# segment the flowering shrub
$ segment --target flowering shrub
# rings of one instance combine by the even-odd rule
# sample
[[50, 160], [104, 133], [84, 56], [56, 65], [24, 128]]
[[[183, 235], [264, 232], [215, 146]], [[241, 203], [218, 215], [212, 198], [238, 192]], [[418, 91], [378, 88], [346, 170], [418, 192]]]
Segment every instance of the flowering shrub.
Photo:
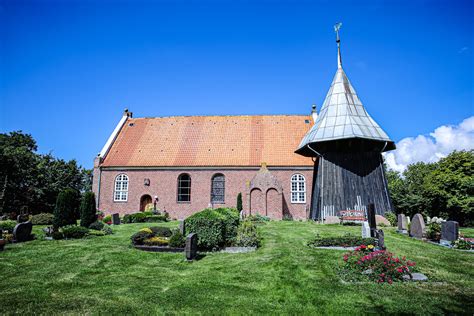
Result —
[[359, 280], [365, 278], [380, 283], [384, 283], [385, 282], [391, 284], [396, 281], [403, 281], [403, 276], [412, 273], [416, 262], [409, 261], [404, 257], [396, 257], [391, 253], [385, 250], [378, 250], [372, 245], [361, 245], [354, 250], [347, 253], [343, 256], [344, 263], [341, 271], [346, 278]]
[[445, 222], [445, 220], [441, 218], [435, 217], [431, 218], [427, 216], [427, 231], [426, 229], [427, 234], [427, 238], [431, 240], [438, 241], [441, 239], [441, 223]]
[[460, 234], [458, 239], [452, 242], [452, 247], [456, 249], [469, 250], [474, 249], [474, 240], [471, 238], [467, 238], [462, 234]]

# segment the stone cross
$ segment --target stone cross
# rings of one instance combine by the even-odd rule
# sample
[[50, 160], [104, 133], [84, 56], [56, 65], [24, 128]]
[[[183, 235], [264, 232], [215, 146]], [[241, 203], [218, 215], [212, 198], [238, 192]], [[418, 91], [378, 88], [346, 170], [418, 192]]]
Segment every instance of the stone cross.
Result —
[[408, 229], [408, 225], [406, 216], [403, 214], [398, 214], [397, 222], [398, 228], [398, 232], [400, 233], [407, 234]]
[[197, 247], [198, 237], [196, 233], [191, 233], [187, 236], [186, 240], [185, 249], [185, 255], [187, 260], [189, 261], [194, 260], [197, 254]]
[[370, 229], [370, 233], [371, 237], [376, 237], [376, 228], [375, 207], [373, 203], [367, 205], [367, 213], [368, 221]]
[[116, 213], [112, 215], [112, 221], [113, 225], [120, 225], [120, 217], [118, 213]]
[[459, 235], [459, 226], [458, 222], [454, 221], [446, 221], [441, 224], [441, 238], [440, 242], [441, 244], [450, 245], [452, 241], [454, 241], [458, 239]]
[[16, 225], [13, 231], [14, 240], [17, 242], [22, 242], [31, 240], [32, 238], [31, 234], [32, 230], [32, 224], [29, 220], [28, 222], [20, 223]]
[[362, 238], [367, 238], [371, 237], [369, 223], [366, 221], [365, 220], [362, 224]]
[[411, 220], [410, 232], [410, 236], [413, 237], [421, 239], [425, 237], [426, 233], [426, 228], [424, 220], [422, 215], [418, 213], [414, 215], [412, 221]]

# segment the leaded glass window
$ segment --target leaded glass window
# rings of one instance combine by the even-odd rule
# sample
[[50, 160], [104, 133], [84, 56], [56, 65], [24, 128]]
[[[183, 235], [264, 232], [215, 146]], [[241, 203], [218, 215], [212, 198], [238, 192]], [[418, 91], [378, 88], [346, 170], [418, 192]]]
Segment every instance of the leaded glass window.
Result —
[[191, 198], [191, 177], [187, 174], [181, 174], [178, 178], [178, 188], [177, 201], [180, 202], [190, 202]]
[[225, 176], [222, 174], [217, 174], [212, 177], [211, 184], [211, 202], [214, 203], [224, 203], [225, 201]]
[[294, 203], [305, 203], [306, 201], [306, 187], [305, 178], [303, 175], [299, 174], [294, 174], [291, 178], [291, 202]]
[[114, 195], [114, 201], [117, 201], [122, 202], [127, 201], [128, 197], [128, 193], [129, 179], [127, 175], [125, 174], [120, 174], [115, 177]]

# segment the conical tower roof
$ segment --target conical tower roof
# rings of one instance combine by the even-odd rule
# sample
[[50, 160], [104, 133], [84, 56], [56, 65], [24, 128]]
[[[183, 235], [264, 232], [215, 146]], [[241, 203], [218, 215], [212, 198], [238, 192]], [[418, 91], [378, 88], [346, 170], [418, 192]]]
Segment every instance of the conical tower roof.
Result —
[[338, 68], [319, 114], [312, 129], [307, 133], [301, 142], [296, 152], [306, 156], [314, 156], [316, 150], [324, 148], [328, 148], [329, 142], [354, 139], [353, 144], [364, 145], [366, 149], [385, 151], [395, 149], [394, 143], [382, 129], [371, 117], [367, 112], [346, 75], [342, 67], [338, 36]]

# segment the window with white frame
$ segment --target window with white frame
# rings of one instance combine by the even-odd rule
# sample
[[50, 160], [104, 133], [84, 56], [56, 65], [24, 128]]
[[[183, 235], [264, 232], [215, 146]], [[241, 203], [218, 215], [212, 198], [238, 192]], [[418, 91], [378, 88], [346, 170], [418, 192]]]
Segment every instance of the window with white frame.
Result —
[[118, 201], [122, 202], [128, 200], [128, 191], [129, 179], [127, 175], [123, 174], [119, 174], [115, 179], [114, 196], [114, 201]]
[[294, 174], [291, 178], [291, 202], [294, 203], [305, 203], [306, 201], [306, 187], [305, 178], [303, 175], [299, 174]]

